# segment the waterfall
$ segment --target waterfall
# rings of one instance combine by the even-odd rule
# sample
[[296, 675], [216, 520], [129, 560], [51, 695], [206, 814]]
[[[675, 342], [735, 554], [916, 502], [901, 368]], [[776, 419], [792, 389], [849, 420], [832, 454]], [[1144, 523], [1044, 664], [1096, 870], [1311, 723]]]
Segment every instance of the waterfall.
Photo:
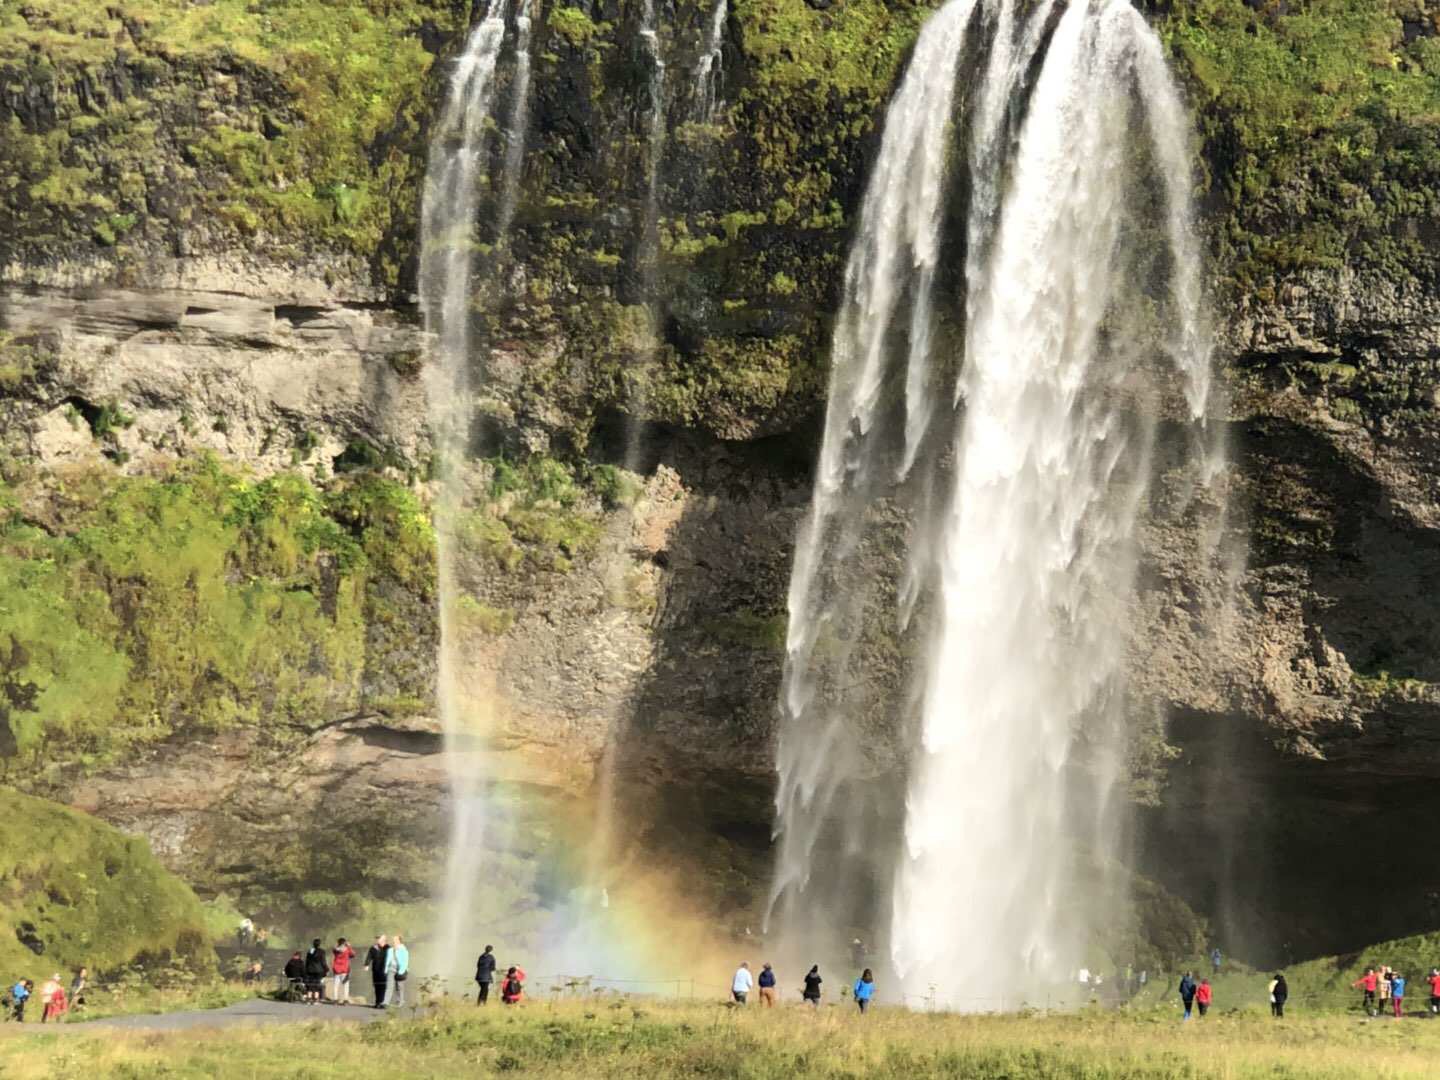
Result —
[[706, 123], [712, 122], [719, 107], [720, 80], [723, 74], [722, 62], [723, 54], [723, 35], [728, 13], [728, 0], [717, 0], [706, 29], [701, 53], [694, 70], [694, 85], [690, 118], [695, 122]]
[[[494, 148], [490, 134], [498, 90], [497, 70], [509, 15], [509, 0], [491, 0], [482, 20], [474, 27], [454, 68], [431, 140], [422, 205], [419, 290], [426, 329], [433, 337], [436, 362], [429, 371], [429, 411], [440, 470], [440, 490], [436, 505], [441, 643], [437, 684], [439, 710], [446, 737], [452, 799], [452, 829], [443, 892], [442, 956], [459, 957], [466, 922], [473, 914], [472, 898], [481, 874], [487, 828], [493, 824], [486, 777], [462, 751], [488, 731], [487, 705], [466, 683], [453, 614], [462, 590], [457, 573], [456, 523], [465, 508], [468, 493], [466, 461], [470, 449], [473, 396], [470, 373], [478, 351], [472, 328], [472, 301], [477, 285], [475, 250], [478, 218], [487, 183], [487, 161]], [[508, 134], [498, 188], [495, 247], [503, 247], [515, 209], [524, 144], [528, 92], [530, 0], [522, 0], [517, 17], [517, 49]]]
[[[1116, 804], [1125, 746], [1125, 653], [1138, 531], [1159, 412], [1190, 417], [1194, 450], [1209, 398], [1209, 351], [1201, 315], [1200, 254], [1192, 229], [1186, 119], [1156, 36], [1127, 0], [950, 0], [923, 27], [904, 80], [887, 113], [881, 147], [861, 210], [834, 335], [827, 416], [812, 505], [798, 539], [790, 593], [777, 800], [778, 859], [770, 909], [787, 933], [818, 920], [829, 940], [853, 932], [887, 939], [889, 961], [905, 987], [953, 1008], [996, 1008], [996, 979], [1022, 975], [1030, 988], [1059, 986], [1115, 912], [1102, 880], [1116, 864], [1124, 822]], [[1194, 462], [1208, 480], [1213, 461]]]

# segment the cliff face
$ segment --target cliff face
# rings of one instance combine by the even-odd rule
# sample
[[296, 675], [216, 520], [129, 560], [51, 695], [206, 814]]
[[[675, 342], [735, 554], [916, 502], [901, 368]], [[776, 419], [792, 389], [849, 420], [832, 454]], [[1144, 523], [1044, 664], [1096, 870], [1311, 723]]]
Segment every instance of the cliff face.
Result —
[[[428, 119], [471, 12], [436, 3], [192, 7], [128, 0], [99, 12], [60, 3], [0, 15], [0, 405], [6, 559], [38, 560], [32, 527], [76, 549], [55, 589], [113, 614], [110, 644], [131, 683], [170, 679], [158, 644], [125, 635], [127, 567], [97, 557], [87, 538], [118, 526], [97, 508], [123, 484], [175, 485], [201, 450], [259, 478], [301, 473], [321, 512], [364, 549], [366, 571], [308, 525], [212, 497], [196, 513], [223, 523], [215, 580], [313, 596], [321, 623], [292, 623], [333, 643], [312, 694], [279, 693], [274, 679], [198, 664], [151, 736], [108, 743], [35, 706], [35, 660], [6, 667], [10, 728], [44, 715], [28, 759], [13, 737], [7, 775], [154, 836], [173, 863], [210, 888], [347, 887], [327, 869], [235, 855], [285, 812], [391, 772], [426, 793], [394, 842], [438, 843], [432, 711], [433, 576], [404, 558], [408, 505], [344, 497], [360, 481], [427, 493], [426, 347], [413, 294], [417, 208]], [[477, 381], [491, 496], [461, 531], [467, 604], [457, 617], [505, 726], [485, 767], [566, 803], [583, 798], [607, 758], [628, 798], [632, 850], [691, 860], [709, 898], [748, 904], [768, 850], [770, 770], [791, 544], [806, 503], [823, 399], [827, 326], [884, 105], [927, 4], [736, 0], [724, 22], [719, 111], [700, 112], [694, 73], [714, 8], [684, 1], [662, 6], [667, 132], [656, 185], [658, 256], [647, 266], [648, 60], [637, 51], [638, 4], [537, 5], [529, 137], [511, 250], [480, 296], [488, 339]], [[1440, 619], [1430, 598], [1440, 563], [1440, 298], [1434, 266], [1440, 172], [1436, 14], [1420, 0], [1328, 0], [1301, 11], [1238, 0], [1148, 2], [1192, 98], [1234, 473], [1225, 550], [1249, 550], [1226, 566], [1200, 550], [1161, 483], [1146, 539], [1134, 650], [1141, 865], [1223, 925], [1232, 951], [1331, 949], [1428, 925], [1433, 873], [1380, 813], [1440, 776]], [[287, 794], [236, 801], [203, 781], [209, 739]], [[1380, 915], [1339, 885], [1357, 851], [1374, 873], [1417, 884]], [[199, 779], [142, 808], [133, 793], [178, 775]], [[27, 643], [54, 631], [0, 620], [0, 641]], [[426, 871], [416, 862], [386, 895], [418, 894]], [[1233, 615], [1218, 632], [1196, 614], [1227, 598]], [[182, 578], [174, 597], [216, 602]]]

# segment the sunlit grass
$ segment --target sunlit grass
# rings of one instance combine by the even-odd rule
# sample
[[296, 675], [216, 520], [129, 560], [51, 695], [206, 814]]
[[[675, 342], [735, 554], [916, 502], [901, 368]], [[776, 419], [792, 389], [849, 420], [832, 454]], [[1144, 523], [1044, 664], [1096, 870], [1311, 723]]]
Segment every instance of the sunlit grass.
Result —
[[369, 1074], [380, 1063], [401, 1063], [408, 1077], [444, 1077], [512, 1072], [539, 1077], [684, 1076], [909, 1078], [938, 1075], [989, 1078], [1083, 1077], [1098, 1080], [1282, 1077], [1296, 1078], [1432, 1076], [1440, 1049], [1440, 1027], [1424, 1020], [1368, 1022], [1336, 1013], [1275, 1021], [1257, 1010], [1222, 1013], [1182, 1025], [1169, 1007], [1134, 1013], [1099, 1012], [975, 1017], [878, 1009], [864, 1018], [839, 1003], [814, 1013], [801, 1006], [735, 1009], [718, 1003], [668, 1004], [604, 998], [503, 1008], [450, 1005], [423, 1021], [390, 1019], [364, 1028], [310, 1022], [279, 1028], [160, 1034], [70, 1031], [60, 1034], [14, 1036], [0, 1043], [7, 1076], [337, 1077]]

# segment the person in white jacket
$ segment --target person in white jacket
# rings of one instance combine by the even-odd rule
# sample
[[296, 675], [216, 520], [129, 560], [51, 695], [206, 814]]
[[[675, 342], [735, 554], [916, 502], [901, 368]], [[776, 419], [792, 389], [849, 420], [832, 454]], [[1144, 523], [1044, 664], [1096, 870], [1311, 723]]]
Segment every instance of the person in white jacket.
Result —
[[746, 1002], [747, 996], [753, 985], [752, 978], [747, 962], [742, 962], [736, 971], [732, 981], [732, 995], [735, 1002], [742, 1005]]

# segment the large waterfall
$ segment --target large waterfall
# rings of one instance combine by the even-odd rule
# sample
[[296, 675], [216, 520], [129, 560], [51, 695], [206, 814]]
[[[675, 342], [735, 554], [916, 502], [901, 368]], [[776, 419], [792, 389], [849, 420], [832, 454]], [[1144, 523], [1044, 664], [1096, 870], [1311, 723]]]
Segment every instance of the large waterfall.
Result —
[[1122, 918], [1111, 884], [1125, 821], [1116, 804], [1125, 747], [1125, 658], [1138, 526], [1152, 472], [1150, 451], [1161, 414], [1188, 423], [1192, 467], [1205, 471], [1199, 431], [1208, 402], [1210, 358], [1201, 322], [1198, 248], [1191, 231], [1186, 120], [1156, 36], [1127, 0], [950, 0], [926, 23], [888, 115], [850, 259], [833, 342], [829, 404], [812, 505], [799, 537], [792, 577], [777, 798], [778, 863], [770, 908], [778, 928], [816, 948], [852, 935], [880, 942], [905, 989], [956, 1008], [996, 1008], [998, 979], [1057, 986], [1084, 958], [1105, 921]]
[[[435, 508], [438, 538], [441, 640], [438, 685], [440, 713], [446, 735], [453, 806], [452, 832], [443, 891], [442, 957], [458, 957], [483, 865], [487, 827], [493, 831], [493, 810], [484, 770], [466, 750], [489, 733], [489, 702], [468, 679], [453, 614], [462, 591], [456, 568], [456, 528], [469, 500], [468, 459], [474, 398], [471, 373], [482, 358], [472, 326], [479, 279], [475, 256], [479, 236], [489, 237], [502, 255], [516, 206], [527, 115], [531, 0], [521, 0], [516, 15], [515, 69], [510, 88], [509, 130], [501, 153], [498, 182], [489, 175], [498, 91], [497, 69], [510, 16], [510, 0], [491, 0], [482, 21], [474, 27], [456, 64], [431, 142], [423, 200], [419, 291], [427, 331], [434, 336], [437, 362], [430, 371], [429, 409], [441, 474], [441, 492]], [[488, 191], [495, 203], [494, 224], [480, 221], [482, 202]]]

